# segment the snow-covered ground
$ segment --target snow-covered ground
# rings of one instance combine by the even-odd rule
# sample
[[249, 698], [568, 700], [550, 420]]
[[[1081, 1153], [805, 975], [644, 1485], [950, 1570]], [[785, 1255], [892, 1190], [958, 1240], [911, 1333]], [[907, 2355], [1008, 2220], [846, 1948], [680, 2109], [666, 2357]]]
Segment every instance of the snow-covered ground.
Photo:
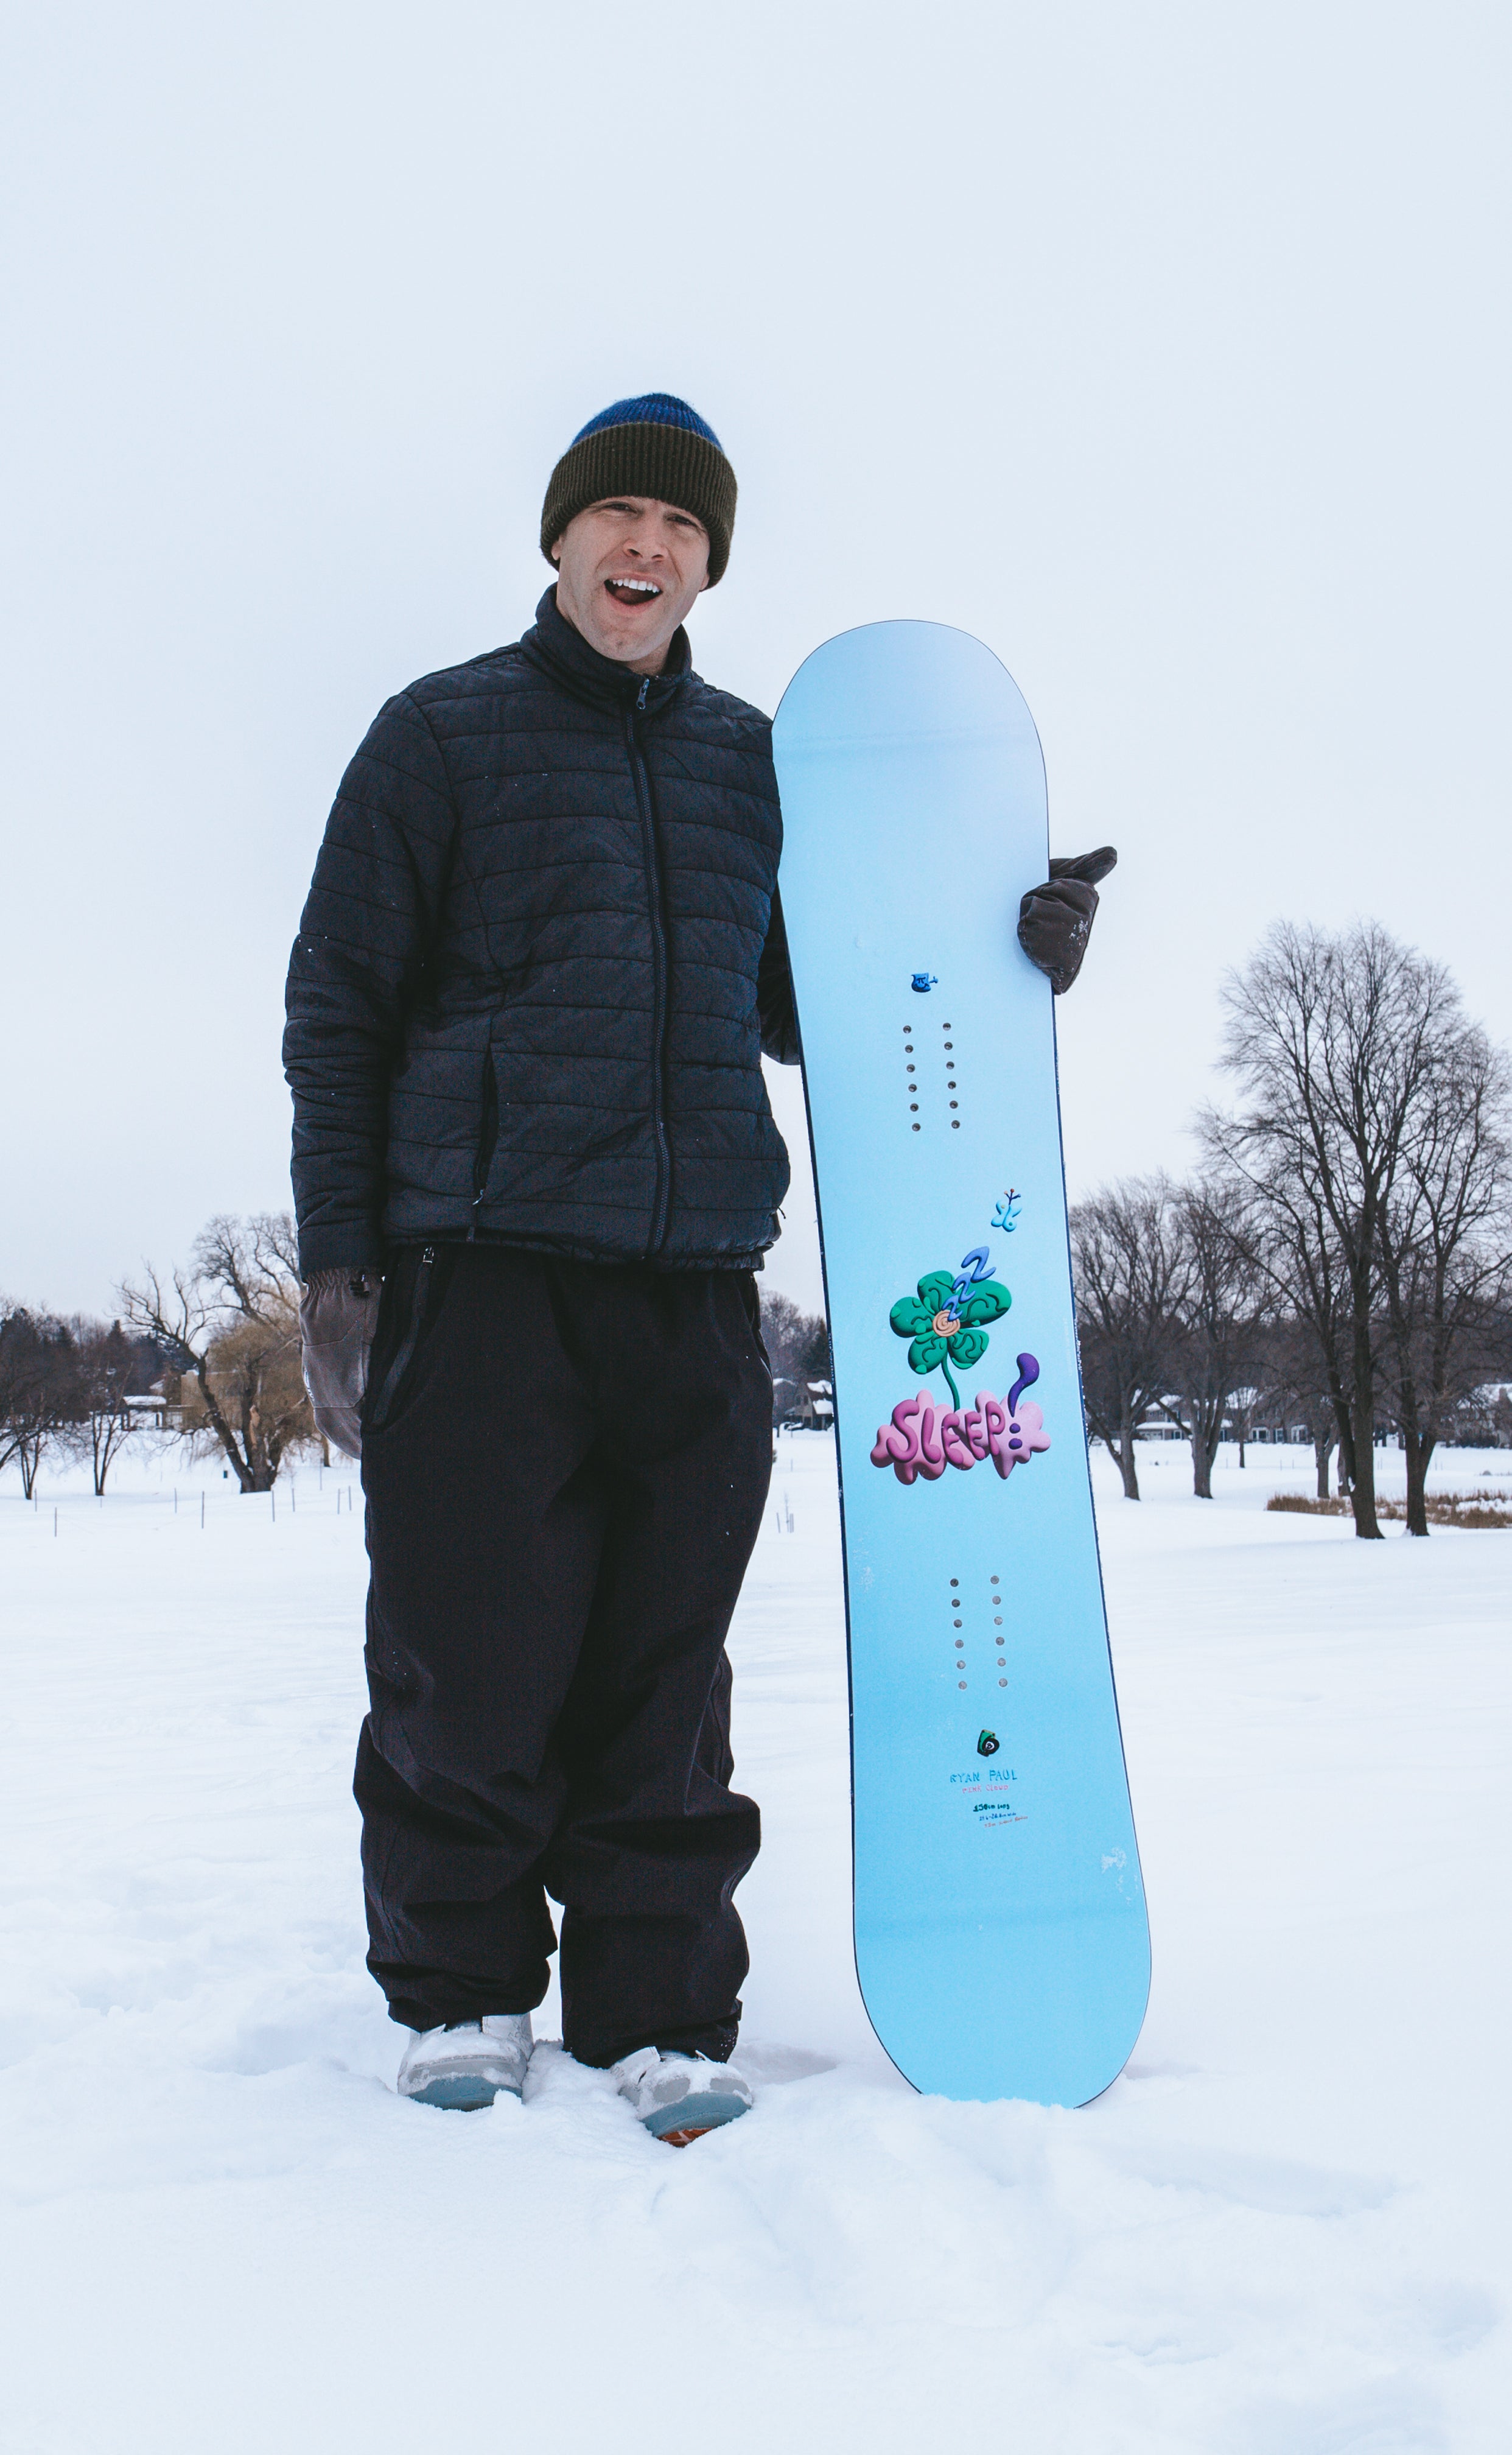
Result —
[[[870, 2039], [849, 1959], [845, 1689], [833, 1456], [825, 1437], [796, 1436], [783, 1452], [736, 1632], [738, 1778], [762, 1800], [767, 1848], [741, 1896], [754, 1948], [745, 2033], [762, 2088], [755, 2116], [678, 2155], [649, 2141], [599, 2079], [560, 2063], [541, 2100], [463, 2119], [401, 2104], [391, 2086], [400, 2042], [365, 1974], [349, 1768], [361, 1708], [362, 1518], [345, 1471], [251, 1500], [175, 1452], [127, 1468], [104, 1505], [46, 1473], [36, 1509], [0, 1488], [4, 1678], [0, 2444], [21, 2455], [299, 2455], [564, 2444], [634, 2455], [932, 2449], [958, 2440], [1037, 2455], [1480, 2454], [1508, 2445], [1507, 1793], [1512, 1532], [1355, 1543], [1346, 1524], [1262, 1512], [1279, 1483], [1308, 1489], [1306, 1454], [1258, 1450], [1198, 1505], [1182, 1450], [1145, 1450], [1143, 1505], [1124, 1505], [1100, 1453], [1096, 1471], [1116, 1661], [1155, 1936], [1156, 1988], [1127, 2074], [1091, 2109], [954, 2104], [914, 2097]], [[1457, 1452], [1434, 1480], [1505, 1489], [1512, 1458]]]

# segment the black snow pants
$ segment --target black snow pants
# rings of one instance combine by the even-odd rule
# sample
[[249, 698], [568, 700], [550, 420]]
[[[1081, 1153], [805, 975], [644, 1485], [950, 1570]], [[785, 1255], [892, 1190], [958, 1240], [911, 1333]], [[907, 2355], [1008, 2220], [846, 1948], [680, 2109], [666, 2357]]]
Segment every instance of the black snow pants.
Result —
[[751, 1276], [586, 1264], [476, 1244], [399, 1250], [385, 1284], [364, 1411], [362, 1466], [371, 1565], [367, 1654], [370, 1700], [355, 1768], [373, 1970], [397, 2020], [417, 2028], [534, 2008], [545, 1992], [554, 1936], [545, 1892], [563, 1905], [560, 1970], [565, 2045], [580, 2060], [602, 2067], [644, 2043], [726, 2059], [735, 2044], [748, 1952], [731, 1896], [760, 1846], [756, 1805], [731, 1790], [729, 1627], [771, 1476], [771, 1387]]

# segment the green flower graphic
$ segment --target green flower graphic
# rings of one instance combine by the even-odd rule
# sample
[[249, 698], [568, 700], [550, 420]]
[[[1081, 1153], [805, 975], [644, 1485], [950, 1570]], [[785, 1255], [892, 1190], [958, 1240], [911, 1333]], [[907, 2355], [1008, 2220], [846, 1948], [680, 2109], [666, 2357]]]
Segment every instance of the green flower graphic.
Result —
[[997, 1320], [1010, 1309], [1011, 1292], [997, 1280], [983, 1280], [958, 1294], [957, 1274], [941, 1269], [920, 1278], [916, 1297], [904, 1297], [893, 1306], [889, 1318], [894, 1333], [909, 1340], [908, 1363], [919, 1376], [940, 1367], [958, 1410], [960, 1406], [959, 1392], [950, 1369], [952, 1360], [959, 1370], [970, 1369], [986, 1351], [989, 1342], [984, 1324]]

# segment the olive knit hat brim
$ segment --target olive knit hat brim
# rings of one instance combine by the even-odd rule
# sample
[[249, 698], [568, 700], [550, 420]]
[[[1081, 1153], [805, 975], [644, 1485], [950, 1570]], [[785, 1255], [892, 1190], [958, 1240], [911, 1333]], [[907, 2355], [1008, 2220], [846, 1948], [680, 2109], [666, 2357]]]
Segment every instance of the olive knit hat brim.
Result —
[[541, 550], [553, 561], [552, 550], [577, 513], [615, 494], [636, 495], [670, 503], [700, 519], [709, 533], [709, 584], [716, 584], [727, 567], [738, 492], [734, 471], [711, 427], [683, 400], [666, 394], [653, 394], [618, 401], [584, 425], [554, 468], [546, 494], [541, 521]]

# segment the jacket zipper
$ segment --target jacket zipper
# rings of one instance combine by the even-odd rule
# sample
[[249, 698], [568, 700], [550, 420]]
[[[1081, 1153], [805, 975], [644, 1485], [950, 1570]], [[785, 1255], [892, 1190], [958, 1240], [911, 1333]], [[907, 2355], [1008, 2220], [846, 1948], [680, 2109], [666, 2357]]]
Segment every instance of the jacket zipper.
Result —
[[486, 1051], [480, 1130], [474, 1167], [474, 1194], [468, 1238], [469, 1243], [476, 1240], [479, 1214], [497, 1141], [499, 1126], [498, 1087], [492, 1041]]
[[665, 1122], [665, 1089], [667, 1014], [667, 951], [659, 862], [655, 839], [654, 804], [649, 775], [641, 746], [637, 719], [646, 711], [650, 677], [642, 679], [634, 710], [626, 715], [627, 742], [641, 824], [654, 956], [654, 1123], [656, 1150], [656, 1177], [648, 1256], [659, 1250], [667, 1232], [671, 1180], [670, 1149]]
[[416, 1349], [423, 1321], [431, 1271], [434, 1261], [434, 1247], [429, 1246], [423, 1248], [412, 1296], [410, 1315], [405, 1333], [370, 1416], [372, 1429], [380, 1430]]

